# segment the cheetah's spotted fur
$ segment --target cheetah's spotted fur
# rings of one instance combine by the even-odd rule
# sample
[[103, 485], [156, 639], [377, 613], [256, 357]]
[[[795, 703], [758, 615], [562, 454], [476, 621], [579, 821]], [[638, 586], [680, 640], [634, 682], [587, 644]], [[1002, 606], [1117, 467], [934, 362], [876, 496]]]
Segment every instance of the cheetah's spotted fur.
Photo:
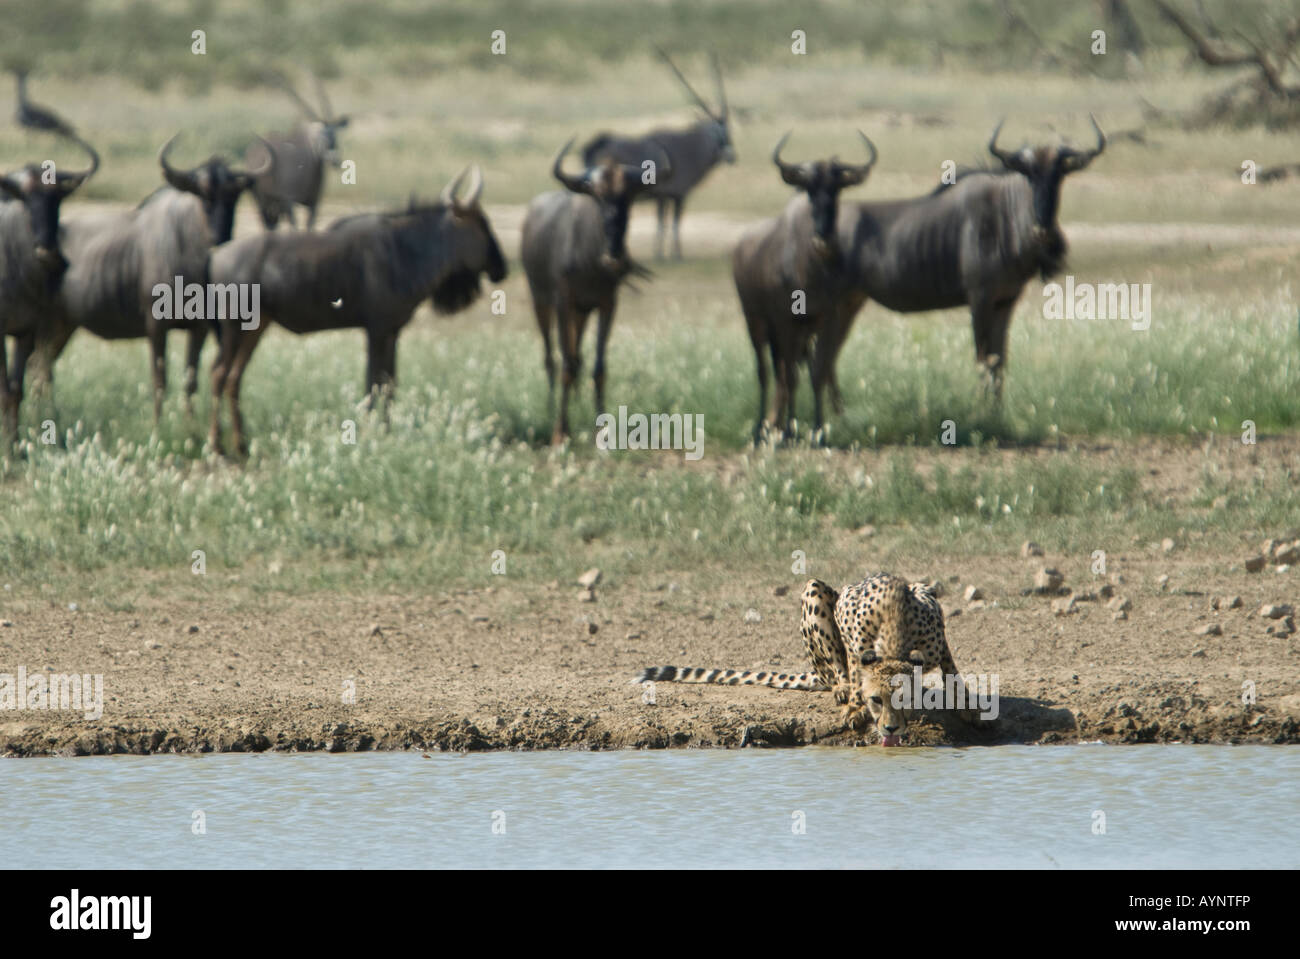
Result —
[[666, 666], [647, 668], [635, 682], [664, 681], [734, 685], [764, 685], [779, 688], [832, 691], [836, 702], [844, 706], [844, 719], [858, 726], [865, 719], [864, 710], [874, 719], [882, 736], [898, 737], [906, 727], [905, 713], [891, 705], [892, 678], [902, 673], [910, 679], [917, 664], [925, 672], [938, 667], [945, 677], [958, 675], [946, 638], [942, 609], [928, 587], [884, 572], [837, 591], [819, 580], [809, 581], [802, 595], [801, 630], [812, 672], [798, 674]]

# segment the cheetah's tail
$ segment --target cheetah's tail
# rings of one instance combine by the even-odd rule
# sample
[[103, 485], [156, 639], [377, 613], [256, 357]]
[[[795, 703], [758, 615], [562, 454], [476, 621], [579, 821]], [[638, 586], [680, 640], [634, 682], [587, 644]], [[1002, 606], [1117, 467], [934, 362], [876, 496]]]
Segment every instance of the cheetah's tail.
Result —
[[727, 685], [760, 685], [776, 688], [814, 691], [829, 689], [814, 672], [791, 674], [764, 671], [678, 667], [670, 666], [646, 667], [640, 676], [630, 681], [634, 685], [649, 682], [701, 683]]

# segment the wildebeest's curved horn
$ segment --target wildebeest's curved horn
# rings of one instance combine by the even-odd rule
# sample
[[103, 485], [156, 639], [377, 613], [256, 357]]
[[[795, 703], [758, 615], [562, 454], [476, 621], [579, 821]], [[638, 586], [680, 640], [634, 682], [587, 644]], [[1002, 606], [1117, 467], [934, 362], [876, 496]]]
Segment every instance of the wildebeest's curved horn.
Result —
[[469, 170], [468, 165], [464, 170], [445, 186], [440, 196], [440, 201], [445, 205], [451, 206], [456, 203], [456, 196], [465, 177]]
[[1028, 171], [1019, 154], [1008, 152], [997, 147], [997, 139], [1005, 119], [1000, 119], [994, 130], [988, 145], [991, 154], [1003, 163], [1008, 169], [1028, 175]]
[[801, 187], [807, 184], [807, 175], [802, 165], [787, 163], [781, 160], [780, 154], [793, 131], [787, 131], [778, 142], [773, 152], [772, 157], [774, 164], [778, 166], [784, 181], [788, 184]]
[[463, 200], [456, 201], [458, 207], [465, 210], [477, 209], [483, 186], [483, 179], [480, 168], [476, 163], [471, 168], [470, 182], [468, 189], [468, 196]]
[[1068, 172], [1073, 172], [1083, 169], [1098, 155], [1104, 151], [1107, 143], [1106, 138], [1096, 120], [1094, 115], [1090, 113], [1089, 117], [1097, 137], [1097, 147], [1087, 151], [1079, 151], [1068, 148], [1062, 148], [1058, 154], [1062, 159], [1063, 166]]
[[190, 192], [196, 192], [197, 185], [194, 172], [178, 170], [171, 166], [167, 159], [168, 154], [179, 134], [178, 132], [166, 142], [159, 152], [159, 162], [166, 180], [171, 185], [177, 189]]
[[836, 171], [840, 187], [846, 187], [856, 185], [863, 182], [878, 159], [878, 153], [872, 142], [860, 129], [858, 132], [870, 152], [870, 159], [863, 165], [850, 165], [836, 164]]
[[14, 198], [19, 200], [23, 199], [25, 195], [23, 190], [9, 179], [10, 174], [0, 174], [0, 189]]
[[80, 186], [96, 172], [100, 163], [99, 155], [90, 145], [79, 137], [74, 135], [68, 137], [89, 154], [91, 161], [90, 167], [84, 171], [74, 172], [58, 172], [56, 179], [61, 193], [65, 196]]
[[576, 135], [568, 140], [557, 154], [553, 163], [552, 172], [555, 178], [568, 189], [573, 192], [590, 194], [591, 190], [590, 182], [586, 176], [578, 177], [565, 173], [562, 169], [563, 161], [576, 139]]

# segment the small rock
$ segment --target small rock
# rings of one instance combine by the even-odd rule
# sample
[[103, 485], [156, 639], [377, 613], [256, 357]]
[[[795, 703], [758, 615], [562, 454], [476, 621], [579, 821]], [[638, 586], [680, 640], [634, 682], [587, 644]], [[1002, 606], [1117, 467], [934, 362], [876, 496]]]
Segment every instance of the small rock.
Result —
[[707, 622], [715, 620], [715, 614], [711, 612], [707, 612], [700, 615], [699, 618], [702, 621]]
[[927, 588], [935, 598], [942, 598], [947, 592], [946, 588], [941, 580], [936, 579], [931, 581], [927, 584]]
[[668, 584], [668, 592], [671, 594], [679, 592], [681, 588], [679, 584], [674, 582]]
[[1273, 560], [1280, 564], [1293, 564], [1300, 560], [1300, 540], [1278, 548], [1273, 556]]
[[485, 623], [489, 622], [489, 617], [485, 615], [475, 615], [471, 617], [471, 622], [476, 623]]
[[751, 608], [746, 611], [744, 617], [744, 621], [748, 623], [758, 623], [762, 621], [761, 614], [756, 610]]
[[1064, 582], [1064, 576], [1054, 568], [1041, 567], [1035, 575], [1034, 586], [1036, 592], [1041, 594], [1046, 593], [1053, 593], [1059, 591]]
[[1108, 577], [1109, 583], [1114, 586], [1124, 585], [1126, 581], [1122, 574], [1113, 571]]
[[1121, 597], [1117, 596], [1108, 601], [1107, 608], [1116, 612], [1124, 612], [1131, 609], [1132, 605], [1130, 600], [1126, 597]]
[[14, 625], [12, 621], [5, 619], [7, 620], [0, 621], [0, 627], [8, 628]]
[[376, 623], [370, 626], [367, 632], [367, 636], [382, 636], [382, 627]]
[[870, 538], [875, 536], [877, 531], [874, 525], [866, 524], [856, 531], [858, 536], [865, 538]]
[[1022, 558], [1040, 557], [1044, 555], [1044, 550], [1040, 545], [1032, 541], [1026, 541], [1021, 548], [1021, 554]]
[[1161, 543], [1161, 548], [1163, 552], [1168, 553], [1173, 551], [1176, 547], [1175, 541], [1171, 538], [1164, 538]]
[[577, 581], [579, 585], [589, 590], [594, 588], [600, 581], [602, 577], [602, 571], [598, 568], [592, 568], [581, 574]]
[[1206, 651], [1203, 649], [1198, 649], [1191, 654], [1193, 658], [1206, 658]]
[[590, 603], [594, 603], [596, 600], [596, 596], [594, 590], [590, 588], [587, 588], [579, 591], [577, 598], [579, 602]]
[[1264, 618], [1273, 619], [1280, 619], [1292, 615], [1293, 611], [1293, 607], [1285, 604], [1268, 604], [1261, 607], [1259, 611], [1259, 615]]
[[1263, 555], [1258, 555], [1245, 560], [1245, 570], [1250, 573], [1256, 573], [1261, 571], [1267, 563], [1267, 557]]
[[587, 627], [589, 635], [594, 635], [598, 632], [599, 628], [598, 624], [594, 622], [589, 622]]
[[1195, 630], [1195, 634], [1199, 636], [1218, 636], [1223, 634], [1222, 627], [1217, 623], [1208, 623], [1199, 627]]
[[967, 603], [985, 598], [981, 589], [976, 586], [972, 585], [967, 587], [964, 593], [964, 598]]
[[156, 640], [151, 639], [145, 641], [144, 646], [148, 649], [156, 649], [160, 648], [162, 644]]
[[1055, 615], [1062, 616], [1071, 614], [1076, 612], [1076, 601], [1074, 595], [1071, 594], [1053, 601], [1051, 607]]
[[1156, 579], [1158, 589], [1162, 591], [1167, 590], [1170, 579], [1168, 575], [1163, 574]]
[[1111, 599], [1115, 594], [1115, 589], [1113, 585], [1105, 584], [1100, 589], [1097, 594], [1104, 599]]
[[1212, 508], [1216, 510], [1226, 509], [1229, 503], [1229, 500], [1227, 496], [1222, 495], [1215, 498], [1212, 503]]
[[968, 604], [967, 609], [972, 611], [985, 609], [987, 607], [987, 603], [983, 600], [973, 600]]
[[642, 637], [642, 633], [638, 632], [633, 632], [626, 634], [625, 639], [630, 641], [631, 640], [638, 640]]
[[774, 588], [773, 593], [774, 596], [781, 597], [786, 596], [790, 588], [788, 585], [781, 585]]
[[1290, 568], [1291, 568], [1289, 564], [1284, 564], [1276, 567], [1275, 572], [1279, 574], [1284, 574], [1288, 572]]
[[188, 628], [188, 634], [196, 634], [200, 631], [200, 627], [197, 625], [190, 625]]
[[1237, 595], [1233, 595], [1233, 596], [1226, 598], [1222, 601], [1222, 608], [1229, 609], [1235, 609], [1240, 608], [1244, 605], [1241, 597]]
[[950, 619], [955, 618], [962, 615], [963, 610], [959, 608], [955, 608], [945, 613], [945, 618]]
[[78, 609], [78, 604], [74, 602], [68, 603], [68, 610], [75, 613]]
[[1128, 614], [1126, 610], [1121, 610], [1114, 613], [1112, 617], [1113, 621], [1126, 621], [1128, 618]]

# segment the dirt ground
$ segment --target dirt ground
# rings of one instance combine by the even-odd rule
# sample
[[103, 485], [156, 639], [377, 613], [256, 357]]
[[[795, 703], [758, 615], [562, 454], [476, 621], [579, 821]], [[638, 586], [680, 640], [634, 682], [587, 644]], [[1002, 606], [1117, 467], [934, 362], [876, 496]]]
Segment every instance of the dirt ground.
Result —
[[[0, 751], [11, 756], [246, 750], [486, 749], [719, 747], [875, 743], [875, 731], [846, 732], [828, 693], [658, 683], [651, 703], [632, 679], [649, 664], [805, 670], [798, 628], [799, 591], [808, 574], [774, 578], [756, 571], [716, 569], [624, 578], [605, 576], [586, 602], [576, 582], [511, 582], [508, 574], [479, 589], [430, 588], [420, 595], [287, 595], [234, 586], [206, 591], [159, 583], [122, 613], [99, 601], [73, 610], [64, 599], [5, 591], [0, 609], [0, 671], [103, 673], [104, 710], [98, 721], [70, 711], [0, 710]], [[1264, 605], [1295, 605], [1300, 568], [1248, 572], [1243, 562], [1261, 546], [1253, 532], [1242, 532], [1241, 547], [1208, 552], [1194, 542], [1138, 543], [1108, 557], [1107, 575], [1092, 575], [1089, 554], [1024, 556], [1019, 542], [992, 556], [932, 556], [892, 567], [903, 576], [942, 582], [950, 646], [961, 671], [999, 676], [999, 717], [969, 725], [931, 710], [911, 721], [908, 745], [1005, 743], [1300, 742], [1300, 641], [1289, 618], [1260, 615]], [[1262, 443], [1257, 451], [1143, 443], [1144, 483], [1178, 506], [1207, 460], [1245, 480], [1253, 472], [1293, 467], [1300, 458], [1300, 440]], [[845, 531], [833, 555], [861, 557], [852, 568], [808, 570], [839, 585], [881, 566], [883, 557], [924, 554], [900, 545], [916, 533], [883, 528], [871, 537]], [[1057, 567], [1075, 598], [1074, 612], [1059, 611], [1064, 597], [1031, 593], [1037, 570]], [[1005, 456], [1081, 455], [1101, 464], [1137, 455], [1133, 448], [1098, 446], [1086, 451], [1006, 451]], [[1253, 684], [1256, 703], [1243, 705], [1243, 684]], [[970, 585], [984, 595], [968, 602]], [[356, 701], [344, 702], [349, 681]]]

